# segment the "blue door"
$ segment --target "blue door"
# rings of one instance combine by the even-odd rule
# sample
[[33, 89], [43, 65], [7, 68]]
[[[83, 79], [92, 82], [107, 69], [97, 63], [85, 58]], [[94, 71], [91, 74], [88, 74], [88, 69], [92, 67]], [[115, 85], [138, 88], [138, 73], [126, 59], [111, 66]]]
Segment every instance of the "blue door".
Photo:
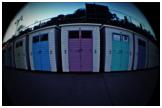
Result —
[[129, 37], [126, 35], [122, 35], [122, 39], [121, 44], [122, 48], [121, 57], [121, 70], [128, 70], [129, 58]]
[[113, 34], [112, 39], [112, 55], [111, 70], [114, 71], [119, 71], [128, 70], [129, 58], [129, 37], [126, 35], [117, 34]]
[[33, 39], [32, 51], [33, 53], [33, 63], [35, 70], [41, 70], [41, 61], [40, 53], [40, 49], [39, 45], [40, 47], [39, 42], [39, 36], [34, 36]]
[[146, 42], [140, 39], [138, 39], [138, 60], [137, 69], [144, 69], [145, 68], [146, 54]]
[[120, 68], [121, 66], [120, 67], [121, 63], [121, 47], [122, 49], [121, 42], [121, 35], [119, 34], [113, 34], [112, 39], [112, 55], [111, 70], [113, 71], [117, 71], [122, 69]]
[[32, 46], [33, 50], [32, 48], [33, 52], [33, 62], [35, 70], [37, 70], [50, 71], [50, 61], [49, 54], [48, 39], [48, 34], [44, 34], [39, 36], [34, 36], [33, 39], [33, 48]]
[[5, 60], [6, 66], [7, 66], [11, 65], [10, 64], [9, 51], [9, 49], [7, 47], [5, 56], [6, 62]]
[[11, 45], [8, 50], [9, 50], [8, 54], [9, 53], [8, 57], [9, 61], [9, 67], [12, 67], [12, 50]]
[[41, 45], [39, 45], [40, 49], [40, 53], [42, 68], [42, 70], [46, 71], [50, 71], [50, 63], [49, 50], [48, 38], [48, 34], [44, 34], [40, 36], [40, 40], [39, 44]]

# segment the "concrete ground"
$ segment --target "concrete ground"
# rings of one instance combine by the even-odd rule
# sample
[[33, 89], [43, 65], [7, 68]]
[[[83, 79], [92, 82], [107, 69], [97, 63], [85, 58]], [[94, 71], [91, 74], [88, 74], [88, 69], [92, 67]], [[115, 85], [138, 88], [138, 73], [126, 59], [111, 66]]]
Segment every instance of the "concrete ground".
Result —
[[[3, 67], [3, 105], [58, 105], [65, 106], [74, 105], [78, 106], [82, 105], [90, 106], [88, 105], [94, 106], [98, 106], [98, 105], [102, 106], [113, 105], [117, 106], [122, 105], [160, 105], [160, 96], [158, 97], [160, 93], [159, 89], [159, 85], [160, 71], [158, 67], [153, 69], [140, 71], [124, 72], [99, 73], [60, 73], [38, 72], [34, 72], [21, 70], [17, 70], [9, 68]], [[154, 104], [153, 102], [156, 98], [156, 103]]]

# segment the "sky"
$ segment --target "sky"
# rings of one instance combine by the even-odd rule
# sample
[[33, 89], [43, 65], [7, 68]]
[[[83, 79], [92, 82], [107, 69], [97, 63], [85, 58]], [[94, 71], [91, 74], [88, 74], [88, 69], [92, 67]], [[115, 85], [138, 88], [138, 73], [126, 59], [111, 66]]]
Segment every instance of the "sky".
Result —
[[[3, 42], [5, 42], [9, 39], [15, 34], [16, 28], [15, 22], [19, 17], [23, 16], [23, 20], [18, 24], [21, 25], [27, 26], [32, 24], [38, 21], [54, 17], [61, 14], [65, 14], [64, 15], [73, 13], [76, 10], [80, 8], [85, 8], [85, 2], [70, 2], [72, 3], [56, 2], [49, 3], [32, 2], [34, 3], [29, 3], [22, 8], [17, 14], [11, 22], [6, 33], [5, 34], [5, 38], [4, 36]], [[131, 16], [131, 20], [134, 24], [138, 25], [142, 22], [142, 26], [151, 32], [151, 34], [155, 36], [154, 32], [151, 27], [149, 23], [145, 17], [136, 6], [131, 3], [125, 3], [105, 2], [95, 2], [95, 4], [98, 4], [108, 6], [110, 10], [112, 13], [116, 13], [119, 18], [123, 18], [125, 14], [126, 15], [130, 16], [129, 19]]]

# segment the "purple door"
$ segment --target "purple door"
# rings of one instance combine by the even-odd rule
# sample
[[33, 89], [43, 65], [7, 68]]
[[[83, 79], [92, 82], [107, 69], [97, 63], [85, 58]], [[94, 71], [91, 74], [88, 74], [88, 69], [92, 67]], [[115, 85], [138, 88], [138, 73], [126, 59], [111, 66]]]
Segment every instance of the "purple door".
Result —
[[93, 44], [92, 37], [92, 32], [90, 31], [69, 31], [69, 70], [72, 71], [78, 72], [83, 71], [92, 71], [93, 67], [93, 57], [92, 48], [93, 50], [92, 46]]
[[69, 31], [69, 44], [68, 42], [69, 46], [69, 70], [72, 71], [80, 71], [81, 70], [80, 67], [80, 55], [81, 57], [80, 50], [80, 44], [79, 31]]
[[92, 71], [93, 69], [93, 51], [92, 53], [93, 49], [93, 44], [92, 35], [92, 31], [81, 31], [81, 71]]

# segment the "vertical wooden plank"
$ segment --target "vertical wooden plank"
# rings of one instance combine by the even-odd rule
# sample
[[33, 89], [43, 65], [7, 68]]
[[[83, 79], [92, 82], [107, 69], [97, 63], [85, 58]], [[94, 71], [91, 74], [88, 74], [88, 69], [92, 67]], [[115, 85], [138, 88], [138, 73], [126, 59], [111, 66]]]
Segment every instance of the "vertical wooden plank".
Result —
[[65, 72], [69, 72], [69, 62], [68, 49], [68, 29], [66, 27], [62, 27], [61, 30], [61, 47], [62, 59], [62, 63], [63, 71]]

